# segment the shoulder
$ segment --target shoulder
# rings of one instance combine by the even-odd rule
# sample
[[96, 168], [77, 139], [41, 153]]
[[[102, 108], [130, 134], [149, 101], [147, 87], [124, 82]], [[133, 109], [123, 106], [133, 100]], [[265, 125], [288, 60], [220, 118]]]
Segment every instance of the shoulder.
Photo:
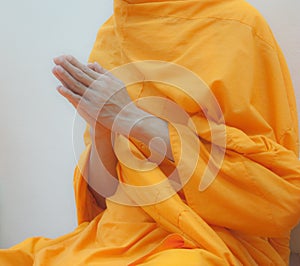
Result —
[[217, 1], [216, 5], [212, 11], [217, 19], [222, 20], [226, 23], [226, 22], [231, 23], [233, 27], [237, 24], [253, 32], [251, 33], [258, 37], [262, 40], [267, 43], [271, 46], [275, 46], [274, 37], [268, 23], [260, 12], [253, 6], [249, 3], [244, 0], [229, 0], [225, 1]]
[[[226, 27], [227, 34], [235, 34], [238, 32], [249, 32], [253, 37], [257, 37], [269, 46], [275, 48], [276, 44], [273, 34], [267, 22], [261, 13], [253, 6], [245, 0], [205, 0], [201, 1], [197, 0], [190, 0], [188, 1], [179, 1], [178, 8], [172, 13], [172, 17], [201, 22], [196, 24], [201, 28], [204, 26], [210, 26], [209, 29], [213, 26], [219, 30]], [[169, 17], [169, 14], [165, 15]]]

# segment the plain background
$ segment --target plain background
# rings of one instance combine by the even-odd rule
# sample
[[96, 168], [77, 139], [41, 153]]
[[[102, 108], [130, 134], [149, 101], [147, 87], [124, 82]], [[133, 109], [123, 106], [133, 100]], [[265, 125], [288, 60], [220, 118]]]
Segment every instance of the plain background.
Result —
[[[0, 248], [6, 248], [31, 236], [44, 236], [53, 238], [71, 231], [76, 227], [76, 218], [72, 179], [75, 165], [82, 146], [82, 132], [84, 123], [79, 119], [75, 119], [75, 128], [73, 131], [74, 109], [55, 90], [57, 83], [51, 72], [53, 66], [52, 58], [61, 54], [73, 54], [82, 61], [86, 62], [96, 36], [98, 28], [112, 13], [113, 0], [104, 0], [66, 1], [54, 0], [50, 1], [32, 0], [23, 1], [17, 0], [5, 1], [1, 0], [0, 17], [0, 88], [1, 92], [0, 103], [0, 119], [1, 123], [0, 138]], [[297, 72], [300, 66], [300, 20], [298, 13], [300, 6], [300, 0], [248, 0], [265, 16], [286, 56], [294, 84], [298, 103], [300, 103], [300, 77]]]

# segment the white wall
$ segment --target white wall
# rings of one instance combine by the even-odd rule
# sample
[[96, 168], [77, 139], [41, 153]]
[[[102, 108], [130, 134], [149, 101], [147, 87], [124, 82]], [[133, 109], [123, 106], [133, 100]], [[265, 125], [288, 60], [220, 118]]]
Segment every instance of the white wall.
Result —
[[0, 138], [0, 248], [8, 247], [30, 236], [42, 235], [49, 237], [55, 237], [71, 231], [76, 225], [76, 218], [72, 185], [72, 177], [75, 164], [72, 141], [72, 125], [74, 114], [74, 108], [54, 90], [58, 84], [51, 72], [53, 66], [52, 57], [65, 53], [74, 54], [82, 61], [86, 61], [96, 36], [99, 27], [109, 16], [112, 12], [112, 0], [61, 1], [57, 0], [46, 1], [36, 0], [13, 0], [7, 1], [1, 0], [0, 13], [0, 88], [1, 92], [0, 101], [0, 119], [1, 123]]
[[[83, 61], [87, 59], [97, 32], [98, 28], [112, 12], [112, 0], [61, 1], [57, 0], [48, 1], [34, 0], [21, 1], [17, 0], [6, 1], [1, 0], [0, 19], [0, 49], [1, 53], [0, 62], [0, 119], [1, 123], [0, 138], [0, 248], [6, 248], [28, 237], [42, 235], [48, 237], [55, 237], [73, 230], [76, 225], [76, 220], [72, 184], [72, 177], [75, 164], [72, 142], [72, 124], [74, 116], [74, 109], [54, 90], [57, 84], [51, 73], [52, 57], [65, 53], [73, 54]], [[299, 7], [300, 0], [249, 0], [264, 14], [273, 29], [278, 40], [283, 49], [290, 67], [299, 101], [300, 76], [296, 74], [300, 59], [300, 20], [297, 13]]]
[[298, 104], [298, 114], [300, 110], [300, 77], [299, 73], [300, 63], [300, 19], [299, 15], [300, 5], [300, 1], [298, 0], [246, 0], [254, 6], [261, 12], [268, 22], [273, 31], [276, 38], [283, 51], [289, 67], [294, 85], [297, 100]]

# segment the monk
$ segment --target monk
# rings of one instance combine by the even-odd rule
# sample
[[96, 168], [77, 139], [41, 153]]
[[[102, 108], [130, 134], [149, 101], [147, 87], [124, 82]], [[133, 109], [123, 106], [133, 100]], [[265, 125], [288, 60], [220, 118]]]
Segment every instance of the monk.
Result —
[[264, 19], [255, 9], [243, 0], [166, 1], [162, 0], [114, 0], [114, 13], [100, 29], [87, 66], [72, 56], [65, 55], [55, 58], [54, 74], [62, 84], [57, 89], [77, 110], [88, 124], [84, 137], [86, 149], [82, 154], [74, 173], [74, 184], [79, 227], [73, 232], [56, 239], [30, 238], [8, 250], [0, 251], [0, 265], [173, 265], [289, 265], [289, 232], [300, 220], [300, 164], [298, 160], [298, 130], [296, 104], [289, 72], [281, 51]]

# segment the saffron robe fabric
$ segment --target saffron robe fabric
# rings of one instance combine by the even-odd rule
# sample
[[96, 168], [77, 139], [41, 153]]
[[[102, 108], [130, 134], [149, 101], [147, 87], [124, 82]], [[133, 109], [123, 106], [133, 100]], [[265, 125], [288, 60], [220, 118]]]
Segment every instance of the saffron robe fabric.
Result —
[[[57, 239], [31, 238], [7, 250], [0, 251], [0, 265], [141, 265], [288, 265], [290, 231], [300, 219], [300, 165], [298, 159], [298, 131], [296, 107], [291, 80], [284, 58], [267, 24], [258, 12], [243, 0], [166, 1], [128, 0], [114, 0], [114, 13], [100, 29], [90, 59], [91, 63], [96, 61], [109, 70], [127, 63], [143, 60], [158, 60], [174, 63], [193, 71], [204, 80], [218, 101], [225, 119], [226, 148], [223, 162], [216, 178], [205, 191], [198, 190], [209, 155], [211, 146], [211, 131], [203, 112], [191, 97], [178, 89], [152, 82], [140, 82], [127, 88], [132, 99], [154, 96], [170, 99], [186, 110], [195, 125], [201, 148], [201, 152], [194, 148], [192, 138], [184, 139], [191, 156], [198, 155], [196, 166], [191, 177], [182, 190], [162, 202], [144, 206], [128, 206], [107, 199], [107, 209], [101, 210], [92, 195], [82, 174], [87, 164], [91, 143], [88, 129], [85, 134], [86, 149], [82, 155], [74, 174], [74, 184], [79, 226], [75, 231]], [[148, 185], [168, 178], [166, 169], [174, 167], [183, 159], [186, 168], [191, 167], [189, 158], [181, 158], [181, 136], [173, 126], [169, 125], [170, 139], [174, 161], [165, 160], [162, 164], [148, 171], [136, 171], [119, 161], [117, 167], [119, 178], [122, 182], [135, 185]], [[116, 148], [126, 153], [125, 147], [129, 145], [132, 153], [141, 158], [146, 157], [149, 150], [140, 142], [117, 135]], [[195, 87], [190, 90], [196, 95], [200, 93]]]

